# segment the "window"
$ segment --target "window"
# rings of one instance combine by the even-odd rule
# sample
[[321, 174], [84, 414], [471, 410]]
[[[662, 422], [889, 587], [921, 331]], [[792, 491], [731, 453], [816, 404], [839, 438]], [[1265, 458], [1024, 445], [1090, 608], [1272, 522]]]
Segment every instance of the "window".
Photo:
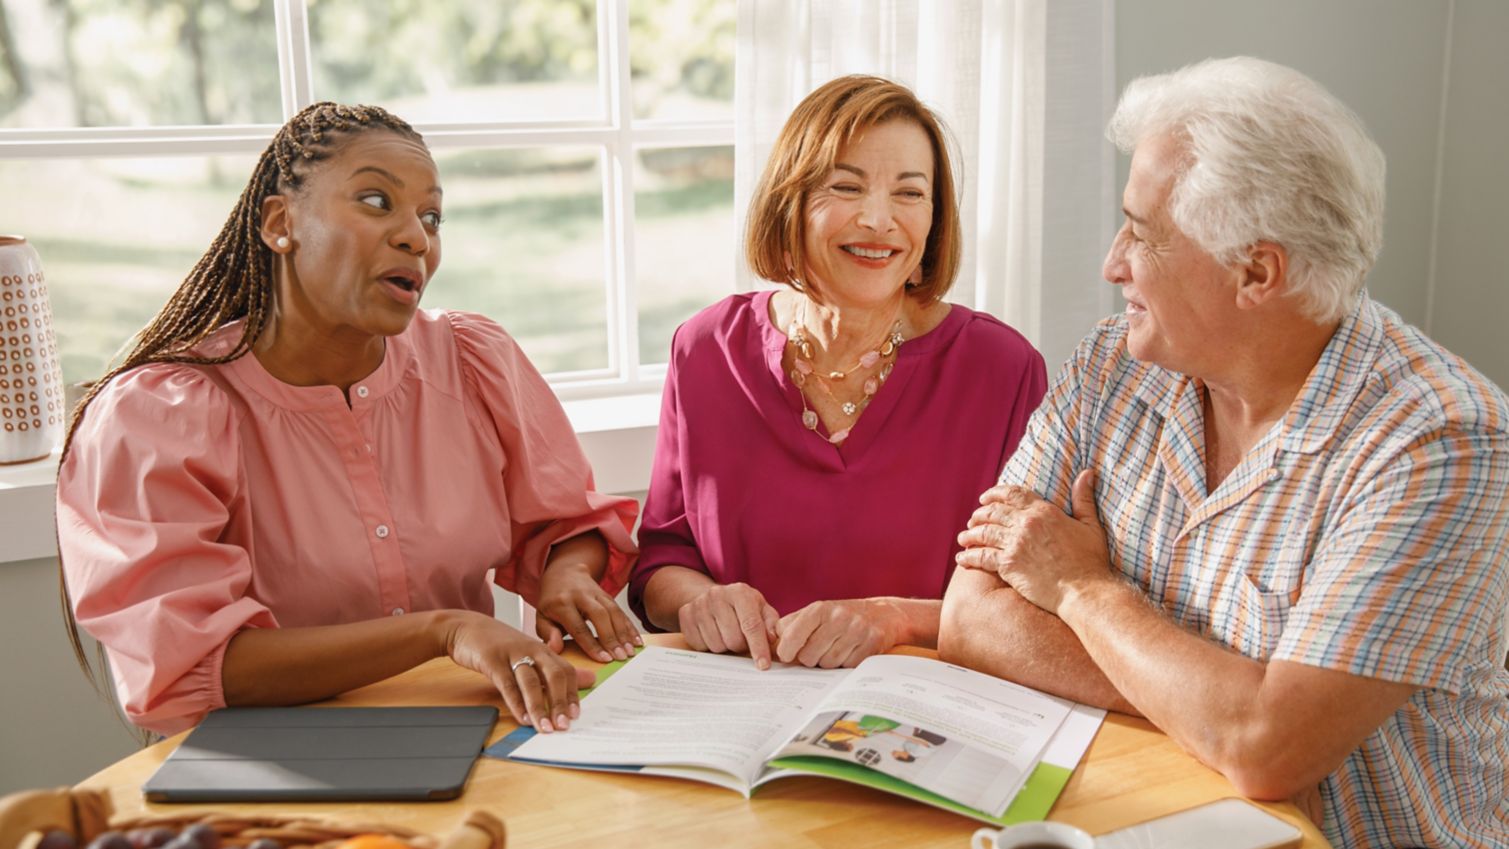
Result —
[[426, 135], [446, 186], [445, 259], [423, 305], [482, 311], [507, 327], [565, 395], [599, 395], [650, 388], [660, 380], [673, 328], [697, 309], [734, 290], [737, 258], [733, 208], [733, 81], [736, 4], [718, 0], [253, 0], [0, 0], [0, 191], [5, 193], [6, 227], [34, 243], [48, 275], [66, 382], [95, 378], [177, 286], [219, 230], [268, 138], [289, 115], [316, 100], [374, 103], [391, 109]]

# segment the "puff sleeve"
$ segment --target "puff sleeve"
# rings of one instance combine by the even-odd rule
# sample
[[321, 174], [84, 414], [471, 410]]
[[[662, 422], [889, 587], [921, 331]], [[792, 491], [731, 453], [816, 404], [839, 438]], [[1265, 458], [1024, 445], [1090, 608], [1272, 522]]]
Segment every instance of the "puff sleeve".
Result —
[[245, 544], [250, 529], [232, 527], [237, 504], [246, 497], [235, 416], [224, 393], [201, 372], [187, 366], [150, 365], [119, 376], [91, 403], [60, 469], [56, 502], [60, 556], [77, 623], [106, 648], [117, 693], [128, 718], [138, 725], [166, 736], [194, 725], [206, 712], [225, 706], [220, 666], [229, 640], [242, 629], [278, 627], [269, 609], [246, 595], [253, 569]]
[[609, 560], [600, 584], [612, 596], [624, 587], [638, 550], [630, 535], [639, 509], [635, 499], [605, 495], [594, 491], [593, 474], [568, 419], [556, 396], [516, 343], [498, 324], [476, 314], [449, 312], [448, 316], [455, 336], [467, 391], [480, 403], [500, 439], [506, 459], [503, 484], [513, 545], [505, 563], [497, 569], [495, 581], [533, 604], [538, 598], [541, 578], [551, 545], [590, 530], [597, 529], [608, 543]]

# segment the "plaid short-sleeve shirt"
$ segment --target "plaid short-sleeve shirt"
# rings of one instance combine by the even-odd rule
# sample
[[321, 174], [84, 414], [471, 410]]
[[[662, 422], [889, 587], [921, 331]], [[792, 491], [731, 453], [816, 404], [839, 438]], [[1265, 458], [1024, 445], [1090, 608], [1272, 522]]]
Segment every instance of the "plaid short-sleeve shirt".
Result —
[[1509, 644], [1509, 402], [1495, 384], [1366, 297], [1337, 330], [1288, 412], [1213, 492], [1206, 492], [1201, 382], [1133, 359], [1128, 352], [1124, 317], [1103, 321], [1064, 366], [1001, 480], [1028, 487], [1067, 510], [1075, 473], [1089, 467], [1098, 474], [1096, 500], [1114, 564], [1183, 626], [1256, 659], [1293, 661], [1422, 688], [1361, 745], [1322, 786], [1327, 837], [1341, 847], [1509, 847], [1509, 674], [1504, 667]]

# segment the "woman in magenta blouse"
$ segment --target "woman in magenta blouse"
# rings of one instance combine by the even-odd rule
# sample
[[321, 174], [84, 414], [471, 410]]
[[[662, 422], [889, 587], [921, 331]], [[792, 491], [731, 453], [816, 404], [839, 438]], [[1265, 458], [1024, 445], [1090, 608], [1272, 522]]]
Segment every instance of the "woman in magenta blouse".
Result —
[[[418, 302], [440, 262], [441, 193], [435, 164], [418, 133], [382, 109], [321, 103], [307, 108], [276, 133], [221, 234], [125, 360], [86, 396], [70, 428], [57, 486], [59, 542], [72, 618], [104, 646], [124, 712], [141, 727], [167, 735], [186, 728], [219, 706], [298, 703], [328, 697], [444, 655], [486, 676], [518, 719], [550, 732], [576, 717], [576, 688], [590, 681], [553, 653], [566, 630], [601, 660], [627, 656], [638, 635], [612, 599], [629, 574], [635, 502], [593, 493], [591, 471], [557, 399], [506, 332], [480, 315], [418, 310]], [[495, 620], [488, 576], [540, 608], [542, 641]]]
[[850, 75], [827, 83], [804, 99], [783, 128], [751, 204], [745, 248], [753, 271], [784, 288], [728, 298], [682, 324], [674, 338], [649, 492], [639, 535], [641, 555], [630, 582], [630, 602], [645, 624], [681, 632], [694, 648], [749, 653], [762, 669], [773, 659], [823, 667], [848, 666], [897, 644], [934, 645], [942, 596], [953, 569], [955, 539], [1013, 451], [1047, 386], [1043, 359], [1020, 334], [988, 315], [942, 301], [959, 265], [960, 239], [956, 192], [940, 122], [908, 89], [880, 78]]

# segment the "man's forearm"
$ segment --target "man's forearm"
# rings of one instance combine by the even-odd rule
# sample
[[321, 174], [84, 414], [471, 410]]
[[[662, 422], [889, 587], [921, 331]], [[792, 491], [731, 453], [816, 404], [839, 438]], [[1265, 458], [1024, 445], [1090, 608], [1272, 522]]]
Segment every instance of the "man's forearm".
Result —
[[1112, 684], [1063, 621], [1031, 604], [993, 575], [976, 570], [958, 569], [943, 604], [938, 646], [940, 658], [1081, 703], [1135, 715], [1140, 713]]
[[1415, 691], [1413, 685], [1376, 680], [1292, 662], [1265, 663], [1230, 650], [1181, 627], [1148, 605], [1139, 590], [1116, 581], [1101, 581], [1067, 594], [1057, 611], [1111, 684], [1149, 719], [1193, 756], [1223, 773], [1246, 796], [1282, 800], [1313, 786], [1328, 774]]
[[1136, 588], [1109, 581], [1059, 607], [1060, 620], [1114, 688], [1142, 710], [1143, 715], [1206, 763], [1219, 767], [1223, 747], [1237, 743], [1254, 710], [1267, 666], [1261, 662], [1230, 651], [1185, 630], [1148, 605]]

